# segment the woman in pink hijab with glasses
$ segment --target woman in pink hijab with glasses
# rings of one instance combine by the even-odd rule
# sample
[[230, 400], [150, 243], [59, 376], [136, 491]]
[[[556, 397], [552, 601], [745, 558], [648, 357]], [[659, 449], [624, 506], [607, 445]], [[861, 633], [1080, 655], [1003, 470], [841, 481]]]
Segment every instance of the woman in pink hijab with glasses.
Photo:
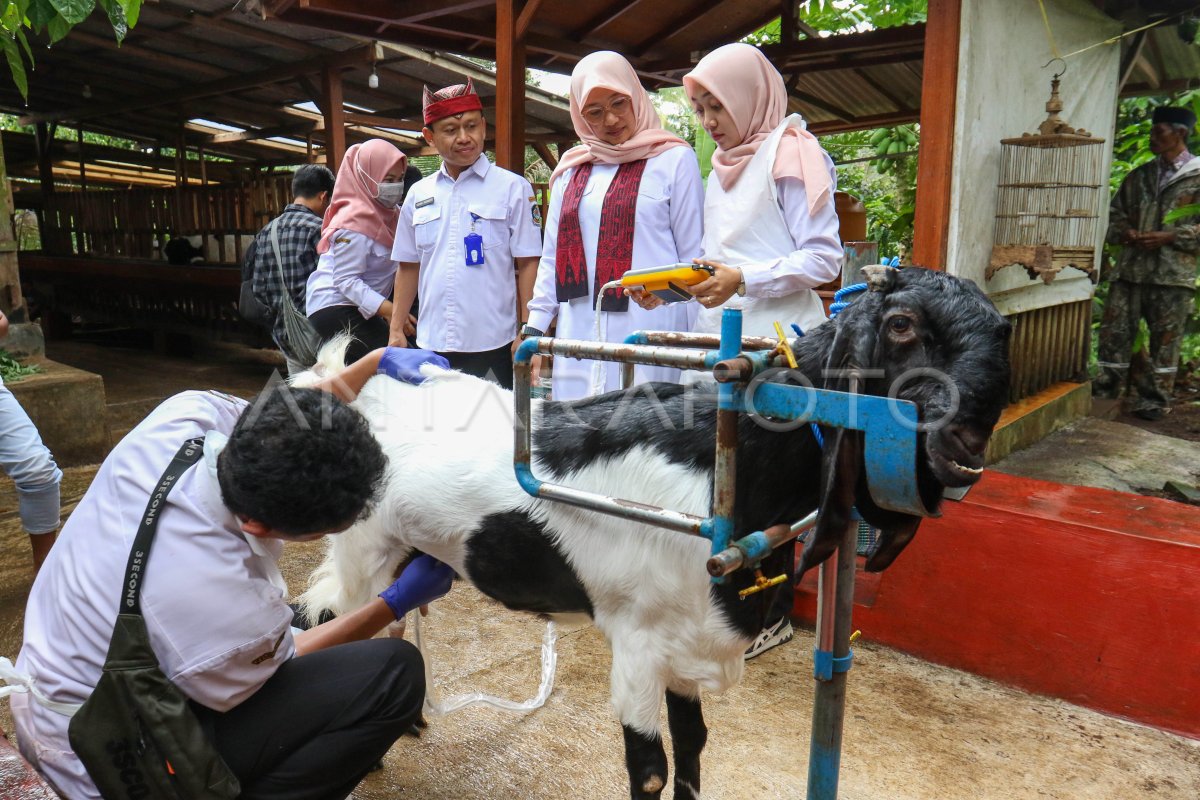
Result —
[[[551, 177], [551, 198], [534, 295], [528, 305], [529, 320], [521, 336], [541, 335], [557, 316], [557, 335], [564, 338], [595, 340], [595, 302], [601, 302], [601, 341], [622, 342], [628, 334], [638, 329], [688, 331], [696, 310], [693, 303], [674, 303], [649, 311], [632, 302], [619, 287], [596, 298], [603, 285], [622, 276], [628, 270], [689, 262], [700, 255], [703, 191], [696, 156], [684, 140], [663, 129], [648, 96], [629, 63], [616, 52], [601, 51], [584, 57], [571, 73], [570, 112], [582, 144], [566, 152]], [[552, 392], [555, 400], [569, 400], [620, 388], [619, 365], [557, 357], [554, 362]], [[639, 365], [635, 371], [635, 381], [678, 381], [679, 370]]]
[[806, 332], [825, 321], [822, 304], [813, 288], [838, 277], [843, 254], [833, 196], [837, 182], [832, 163], [798, 114], [787, 115], [787, 94], [782, 76], [756, 47], [741, 42], [720, 47], [704, 57], [682, 80], [701, 124], [717, 143], [705, 197], [703, 261], [716, 270], [713, 277], [690, 288], [702, 307], [693, 330], [718, 333], [723, 308], [742, 308], [744, 335], [774, 336], [774, 321], [780, 321], [786, 331], [793, 322]]
[[355, 339], [345, 354], [346, 364], [353, 363], [371, 350], [388, 345], [392, 303], [390, 297], [398, 264], [391, 257], [407, 161], [406, 156], [390, 142], [378, 138], [348, 147], [338, 170], [331, 201], [323, 218], [321, 238], [317, 246], [318, 262], [307, 283], [306, 314], [324, 342], [347, 330]]

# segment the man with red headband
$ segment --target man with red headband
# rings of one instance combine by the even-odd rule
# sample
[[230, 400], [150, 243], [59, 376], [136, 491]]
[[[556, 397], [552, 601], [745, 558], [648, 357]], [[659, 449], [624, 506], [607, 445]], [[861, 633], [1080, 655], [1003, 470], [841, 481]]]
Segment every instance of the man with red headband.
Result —
[[[404, 200], [391, 258], [399, 263], [394, 290], [395, 307], [408, 308], [415, 295], [421, 299], [415, 346], [443, 354], [454, 368], [512, 387], [512, 345], [525, 318], [522, 314], [531, 296], [541, 249], [541, 236], [535, 217], [537, 210], [531, 185], [525, 178], [490, 163], [483, 151], [486, 132], [481, 101], [470, 82], [424, 93], [424, 137], [442, 156], [442, 168], [413, 185]], [[399, 315], [394, 315], [389, 341], [395, 346], [407, 344]]]

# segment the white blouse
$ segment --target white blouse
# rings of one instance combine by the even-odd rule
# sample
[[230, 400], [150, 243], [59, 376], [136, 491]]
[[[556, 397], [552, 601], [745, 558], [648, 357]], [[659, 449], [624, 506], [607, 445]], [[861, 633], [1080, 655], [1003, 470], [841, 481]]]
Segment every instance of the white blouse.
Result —
[[[703, 191], [696, 154], [688, 147], [673, 147], [648, 160], [643, 174], [636, 206], [631, 270], [691, 261], [700, 256], [703, 212]], [[579, 220], [587, 269], [588, 295], [561, 303], [556, 300], [556, 256], [559, 219], [563, 196], [575, 170], [567, 170], [555, 183], [547, 218], [542, 254], [533, 297], [529, 304], [529, 326], [545, 331], [557, 316], [557, 337], [595, 341], [595, 313], [592, 302], [595, 285], [595, 265], [603, 201], [619, 165], [595, 162], [579, 205]], [[602, 340], [619, 343], [636, 330], [689, 331], [698, 307], [695, 302], [673, 303], [647, 312], [630, 299], [628, 312], [601, 312]], [[553, 398], [560, 401], [593, 395], [592, 362], [560, 357], [554, 359]], [[662, 367], [637, 366], [634, 381], [678, 381], [678, 370]], [[619, 365], [610, 363], [603, 367], [601, 392], [620, 388]]]

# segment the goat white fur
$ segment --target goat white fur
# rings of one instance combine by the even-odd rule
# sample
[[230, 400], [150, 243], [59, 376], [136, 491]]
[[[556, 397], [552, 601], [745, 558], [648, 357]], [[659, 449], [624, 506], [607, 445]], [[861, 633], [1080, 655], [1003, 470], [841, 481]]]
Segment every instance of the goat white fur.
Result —
[[[660, 734], [659, 712], [666, 690], [695, 699], [701, 690], [719, 692], [741, 681], [746, 637], [731, 626], [722, 611], [711, 601], [705, 564], [710, 548], [704, 539], [529, 497], [518, 485], [513, 470], [513, 407], [511, 393], [479, 378], [424, 365], [425, 382], [417, 387], [382, 377], [372, 378], [352, 405], [366, 417], [390, 461], [382, 497], [370, 517], [341, 534], [326, 538], [326, 558], [314, 573], [302, 601], [306, 608], [344, 612], [362, 605], [390, 583], [398, 564], [413, 548], [437, 557], [470, 581], [465, 559], [469, 535], [486, 515], [509, 511], [527, 512], [550, 532], [591, 599], [594, 623], [612, 646], [611, 697], [619, 720], [648, 737]], [[707, 517], [711, 498], [710, 478], [666, 459], [649, 448], [636, 448], [619, 457], [595, 461], [559, 482], [590, 491]], [[318, 373], [340, 367], [342, 345], [323, 349]], [[533, 401], [534, 427], [539, 423], [541, 401]], [[295, 384], [311, 383], [313, 374], [305, 374]], [[534, 456], [534, 474], [546, 474]]]

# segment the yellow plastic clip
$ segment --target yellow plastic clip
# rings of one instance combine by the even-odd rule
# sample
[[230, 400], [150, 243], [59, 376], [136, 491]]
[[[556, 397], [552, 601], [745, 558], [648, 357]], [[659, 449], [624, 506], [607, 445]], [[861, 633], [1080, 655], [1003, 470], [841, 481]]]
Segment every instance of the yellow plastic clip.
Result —
[[791, 369], [798, 369], [798, 364], [793, 351], [782, 326], [779, 321], [774, 321], [774, 327], [779, 340], [779, 344], [777, 350], [786, 355], [789, 365]]
[[849, 639], [849, 643], [852, 644], [860, 637], [862, 633], [861, 630], [855, 630], [851, 635]]
[[742, 600], [751, 595], [782, 583], [787, 579], [786, 574], [780, 575], [776, 577], [767, 579], [760, 570], [756, 570], [755, 584], [751, 586], [739, 591], [739, 596]]

